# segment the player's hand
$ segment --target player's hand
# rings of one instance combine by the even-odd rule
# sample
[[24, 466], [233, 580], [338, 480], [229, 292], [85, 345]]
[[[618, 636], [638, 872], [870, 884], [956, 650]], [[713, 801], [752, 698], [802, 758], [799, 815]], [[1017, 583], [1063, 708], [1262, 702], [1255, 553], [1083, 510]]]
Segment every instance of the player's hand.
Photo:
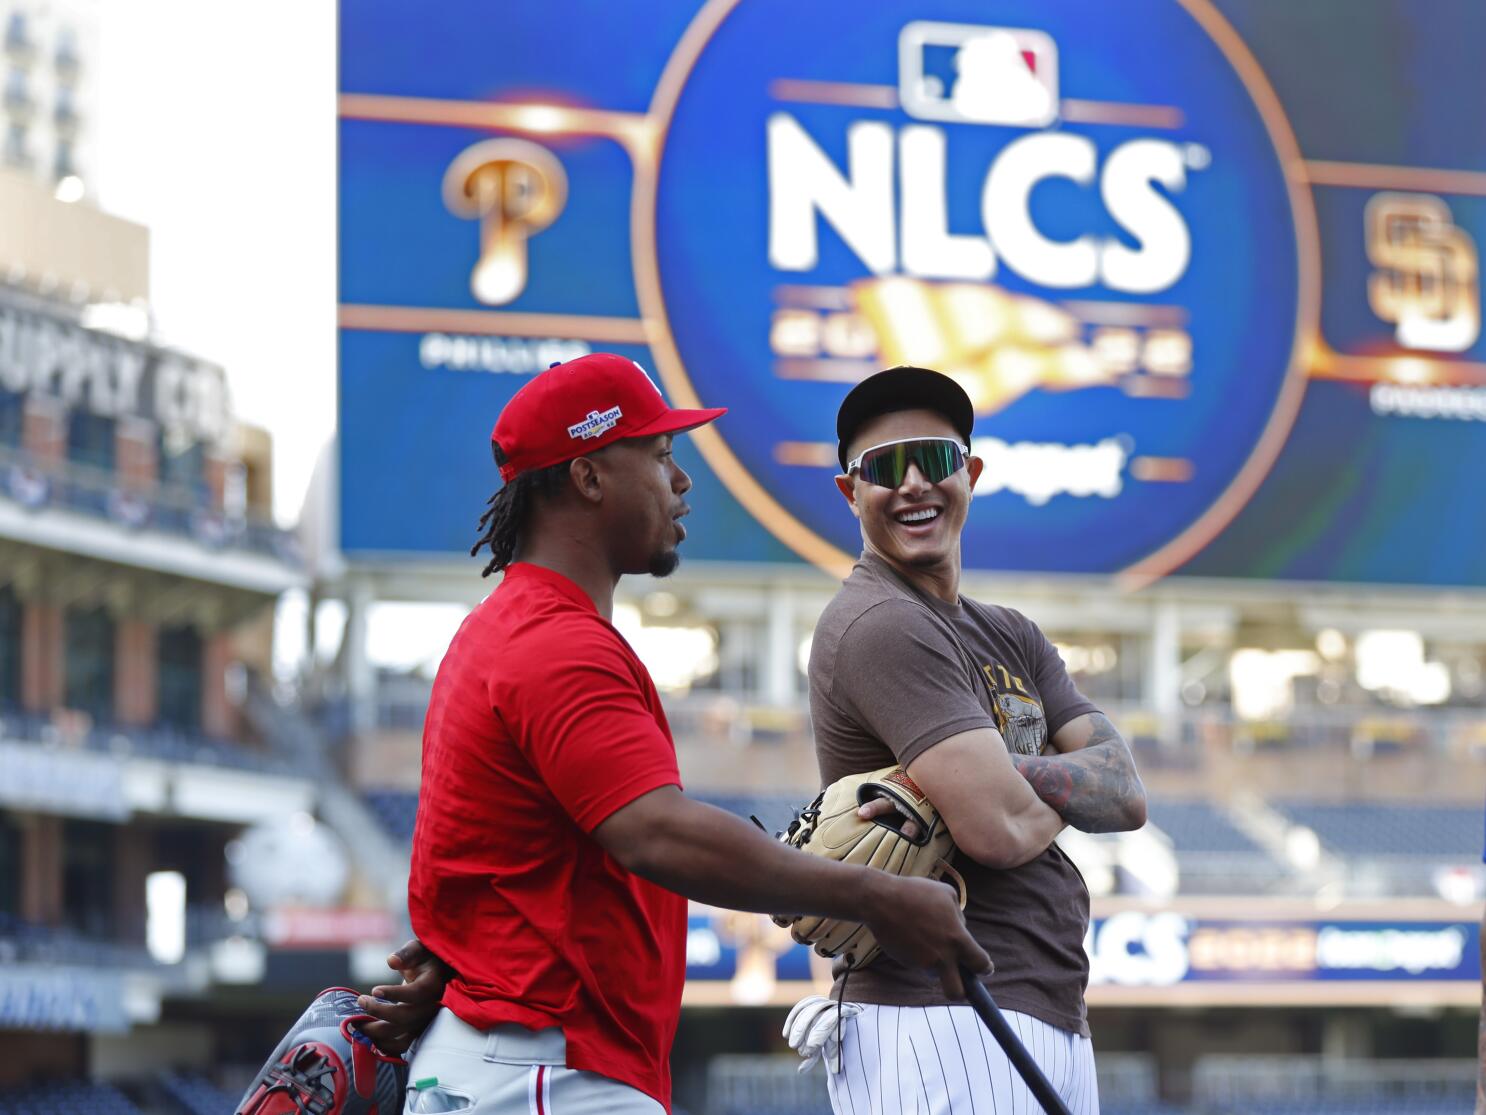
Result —
[[915, 840], [920, 834], [919, 824], [897, 808], [896, 804], [891, 798], [884, 796], [871, 799], [857, 811], [859, 817], [866, 821], [896, 813], [905, 819], [893, 826], [899, 829], [907, 840]]
[[966, 998], [959, 970], [961, 963], [975, 973], [986, 973], [993, 970], [991, 959], [969, 934], [954, 891], [944, 883], [927, 879], [890, 876], [883, 873], [882, 883], [887, 884], [887, 893], [874, 906], [874, 913], [866, 920], [883, 949], [906, 968], [932, 968], [937, 971], [947, 996], [955, 1002]]
[[382, 985], [373, 988], [371, 994], [359, 996], [358, 1006], [378, 1021], [362, 1023], [360, 1029], [384, 1053], [398, 1055], [403, 1054], [438, 1012], [445, 986], [453, 976], [453, 971], [416, 939], [407, 942], [388, 957], [388, 967], [403, 974], [403, 983], [396, 985]]

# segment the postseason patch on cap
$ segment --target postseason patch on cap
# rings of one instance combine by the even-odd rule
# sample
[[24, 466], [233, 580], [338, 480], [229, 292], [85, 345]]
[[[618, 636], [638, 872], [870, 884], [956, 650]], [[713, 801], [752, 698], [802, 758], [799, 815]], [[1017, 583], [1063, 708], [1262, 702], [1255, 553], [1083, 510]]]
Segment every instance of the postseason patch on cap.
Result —
[[571, 439], [588, 439], [600, 436], [607, 431], [615, 427], [622, 416], [621, 407], [615, 406], [602, 412], [595, 410], [590, 412], [582, 422], [569, 426], [566, 431]]

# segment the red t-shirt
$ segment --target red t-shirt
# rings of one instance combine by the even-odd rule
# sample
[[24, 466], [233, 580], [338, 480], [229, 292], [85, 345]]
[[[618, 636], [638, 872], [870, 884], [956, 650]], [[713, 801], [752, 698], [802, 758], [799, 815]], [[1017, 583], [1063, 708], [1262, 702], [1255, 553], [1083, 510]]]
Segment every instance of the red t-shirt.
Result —
[[534, 1030], [560, 1025], [565, 1032], [568, 1068], [592, 1071], [634, 1087], [670, 1107], [669, 1055], [678, 1022], [685, 969], [686, 899], [628, 872], [589, 835], [609, 815], [652, 789], [680, 783], [673, 742], [653, 681], [632, 649], [574, 582], [545, 568], [519, 562], [509, 568], [501, 585], [466, 618], [439, 667], [425, 724], [420, 798], [413, 843], [409, 896], [412, 926], [419, 938], [460, 973], [445, 990], [443, 1004], [477, 1029], [513, 1022]]

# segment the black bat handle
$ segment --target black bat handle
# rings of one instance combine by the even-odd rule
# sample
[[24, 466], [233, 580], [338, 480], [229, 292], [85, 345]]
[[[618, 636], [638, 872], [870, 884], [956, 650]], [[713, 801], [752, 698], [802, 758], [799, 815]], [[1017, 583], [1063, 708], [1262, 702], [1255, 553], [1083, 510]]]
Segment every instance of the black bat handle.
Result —
[[970, 1003], [1044, 1110], [1049, 1115], [1071, 1115], [1067, 1106], [1022, 1043], [977, 975], [962, 965], [960, 973]]

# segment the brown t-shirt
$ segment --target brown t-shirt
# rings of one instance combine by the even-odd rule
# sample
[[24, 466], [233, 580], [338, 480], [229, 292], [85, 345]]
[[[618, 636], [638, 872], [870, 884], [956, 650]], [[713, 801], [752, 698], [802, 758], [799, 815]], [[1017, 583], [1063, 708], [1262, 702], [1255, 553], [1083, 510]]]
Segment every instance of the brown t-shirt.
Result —
[[[1035, 624], [1014, 610], [962, 599], [957, 606], [915, 591], [876, 555], [866, 552], [823, 613], [815, 630], [809, 667], [812, 722], [822, 783], [898, 762], [906, 765], [940, 740], [982, 726], [998, 730], [1011, 750], [1034, 755], [1066, 722], [1098, 709], [1078, 692], [1055, 649]], [[1084, 995], [1089, 967], [1083, 944], [1089, 920], [1089, 896], [1078, 870], [1056, 844], [1028, 863], [1012, 870], [994, 870], [958, 853], [953, 866], [965, 877], [969, 896], [965, 917], [972, 934], [993, 958], [996, 971], [984, 981], [1001, 1006], [1031, 1015], [1063, 1030], [1088, 1035]], [[884, 955], [866, 969], [851, 973], [846, 990], [848, 1000], [895, 1005], [947, 1003], [935, 974], [908, 970]]]

